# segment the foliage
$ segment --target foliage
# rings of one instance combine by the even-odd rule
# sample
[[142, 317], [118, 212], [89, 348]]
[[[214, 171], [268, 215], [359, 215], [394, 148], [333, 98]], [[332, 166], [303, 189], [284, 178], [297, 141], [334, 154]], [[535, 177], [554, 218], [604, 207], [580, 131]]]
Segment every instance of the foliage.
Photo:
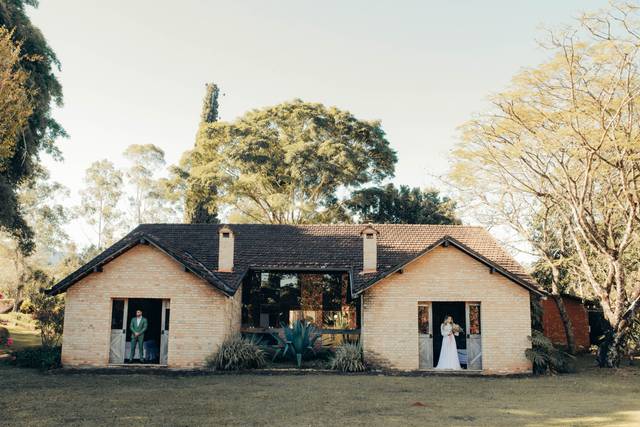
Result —
[[64, 299], [60, 296], [49, 296], [40, 291], [32, 297], [31, 302], [33, 306], [33, 318], [36, 322], [36, 326], [40, 333], [43, 347], [55, 347], [59, 345], [63, 333], [64, 317]]
[[338, 370], [344, 372], [361, 372], [366, 370], [366, 366], [364, 362], [362, 347], [359, 343], [344, 343], [336, 348], [335, 354], [330, 363], [331, 369]]
[[207, 366], [213, 369], [222, 370], [240, 370], [258, 368], [263, 368], [266, 364], [265, 355], [264, 351], [255, 340], [236, 335], [228, 338], [221, 344], [217, 352], [208, 358], [206, 361]]
[[119, 227], [122, 214], [117, 205], [122, 196], [123, 177], [121, 171], [117, 169], [111, 161], [105, 159], [94, 163], [86, 170], [85, 179], [85, 188], [81, 192], [81, 204], [78, 210], [79, 214], [91, 225], [95, 227], [97, 238], [97, 247], [101, 249], [108, 245], [114, 239], [114, 235]]
[[[627, 340], [631, 321], [640, 308], [640, 265], [637, 261], [640, 253], [640, 189], [637, 172], [640, 168], [640, 108], [637, 88], [640, 81], [640, 8], [625, 4], [614, 4], [608, 10], [583, 16], [576, 28], [554, 33], [548, 43], [551, 59], [537, 67], [523, 71], [515, 77], [510, 88], [492, 97], [493, 109], [464, 125], [462, 141], [454, 154], [456, 161], [451, 175], [457, 185], [483, 197], [482, 207], [488, 216], [507, 217], [514, 230], [522, 235], [557, 277], [559, 262], [552, 251], [559, 245], [567, 245], [571, 260], [561, 255], [562, 261], [599, 302], [614, 334], [608, 353], [607, 367], [617, 366]], [[560, 282], [552, 280], [555, 295], [559, 293]]]
[[156, 178], [157, 172], [163, 169], [166, 163], [163, 150], [152, 144], [139, 145], [138, 143], [128, 146], [123, 155], [130, 162], [130, 166], [126, 171], [127, 180], [134, 192], [129, 198], [129, 203], [133, 214], [129, 221], [133, 226], [143, 223], [153, 223], [166, 222], [173, 219], [177, 216], [176, 210], [180, 210], [179, 199], [172, 197], [173, 189], [168, 184], [166, 178]]
[[574, 357], [555, 347], [549, 339], [540, 331], [533, 330], [530, 339], [532, 343], [532, 348], [525, 351], [526, 356], [533, 364], [533, 370], [534, 374], [541, 375], [573, 372], [574, 368], [572, 364]]
[[[31, 0], [12, 0], [0, 2], [0, 26], [11, 31], [14, 44], [20, 45], [20, 59], [18, 68], [26, 78], [24, 85], [29, 91], [30, 114], [25, 125], [16, 136], [20, 143], [2, 142], [3, 146], [11, 149], [2, 151], [9, 157], [0, 156], [0, 225], [0, 230], [7, 232], [18, 241], [19, 249], [27, 256], [34, 248], [33, 233], [23, 217], [17, 191], [31, 181], [41, 170], [40, 155], [43, 151], [59, 158], [60, 154], [55, 144], [57, 138], [66, 136], [65, 131], [51, 115], [51, 102], [62, 105], [62, 88], [54, 73], [54, 69], [59, 67], [59, 63], [54, 52], [47, 43], [41, 31], [32, 24], [25, 10], [25, 5], [36, 6], [38, 2]], [[2, 100], [8, 99], [3, 96]]]
[[13, 358], [12, 363], [19, 367], [38, 369], [44, 371], [59, 368], [61, 365], [61, 346], [49, 347], [41, 346], [43, 347], [26, 348], [12, 352], [11, 354]]
[[[183, 154], [179, 166], [173, 168], [174, 183], [177, 178], [181, 178], [186, 185], [185, 207], [185, 223], [218, 223], [217, 188], [216, 180], [209, 177], [192, 174], [192, 152], [188, 151]], [[206, 87], [206, 93], [204, 98], [200, 124], [196, 140], [196, 146], [203, 144], [202, 140], [206, 138], [204, 130], [207, 126], [218, 121], [218, 107], [219, 87], [214, 83], [208, 83]]]
[[24, 218], [29, 226], [35, 233], [34, 239], [35, 249], [30, 256], [25, 256], [20, 249], [19, 244], [6, 233], [0, 233], [0, 289], [15, 299], [14, 308], [16, 312], [23, 300], [28, 300], [33, 293], [38, 291], [40, 273], [55, 275], [55, 263], [51, 260], [58, 258], [69, 249], [69, 238], [64, 228], [71, 218], [71, 211], [59, 201], [68, 194], [67, 189], [58, 183], [49, 181], [49, 175], [43, 170], [33, 181], [21, 188], [18, 194]]
[[10, 336], [10, 334], [7, 328], [3, 326], [0, 326], [0, 347], [7, 346], [11, 346], [13, 342]]
[[297, 320], [290, 326], [280, 324], [284, 334], [284, 338], [275, 332], [273, 335], [282, 347], [273, 355], [273, 361], [279, 356], [286, 357], [288, 353], [295, 359], [298, 367], [301, 367], [303, 356], [310, 352], [315, 354], [314, 347], [316, 342], [321, 336], [316, 330], [313, 324]]
[[196, 199], [209, 196], [216, 206], [228, 205], [235, 211], [234, 221], [243, 218], [252, 222], [269, 223], [303, 223], [341, 219], [345, 216], [336, 205], [336, 195], [339, 189], [348, 189], [392, 176], [397, 155], [390, 147], [379, 122], [358, 120], [351, 113], [332, 107], [296, 100], [270, 107], [251, 111], [233, 122], [202, 122], [196, 145], [191, 154], [190, 180], [206, 184]]
[[0, 172], [5, 168], [5, 162], [13, 156], [18, 139], [33, 109], [30, 100], [34, 93], [27, 85], [28, 73], [19, 66], [22, 59], [21, 45], [13, 42], [13, 32], [0, 26]]
[[372, 187], [354, 191], [350, 198], [345, 203], [350, 212], [364, 222], [385, 223], [422, 224], [459, 224], [460, 220], [456, 218], [455, 211], [456, 203], [447, 197], [441, 197], [438, 191], [433, 189], [423, 190], [402, 185], [398, 188], [391, 184], [381, 187]]

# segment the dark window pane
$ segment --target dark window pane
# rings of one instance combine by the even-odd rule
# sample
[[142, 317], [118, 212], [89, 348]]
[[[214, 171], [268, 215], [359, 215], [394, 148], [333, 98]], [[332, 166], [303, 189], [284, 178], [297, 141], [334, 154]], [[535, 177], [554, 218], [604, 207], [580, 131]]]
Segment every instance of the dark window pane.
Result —
[[481, 327], [480, 308], [479, 304], [469, 305], [469, 330], [470, 334], [481, 334]]
[[165, 330], [169, 330], [170, 322], [170, 309], [168, 308], [166, 309], [165, 310], [165, 323], [164, 328]]
[[111, 329], [123, 329], [124, 304], [125, 300], [113, 300], [112, 305], [112, 310]]
[[429, 321], [429, 307], [421, 304], [418, 308], [418, 328], [420, 334], [430, 334]]

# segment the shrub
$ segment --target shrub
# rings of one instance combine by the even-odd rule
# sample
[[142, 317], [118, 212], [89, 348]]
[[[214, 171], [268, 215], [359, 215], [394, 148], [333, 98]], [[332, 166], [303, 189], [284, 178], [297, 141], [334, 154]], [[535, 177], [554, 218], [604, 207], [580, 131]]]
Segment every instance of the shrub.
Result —
[[12, 352], [13, 362], [16, 366], [26, 368], [34, 368], [42, 370], [48, 370], [58, 368], [61, 366], [61, 347], [43, 347], [26, 348]]
[[220, 346], [217, 352], [207, 358], [206, 363], [209, 368], [221, 370], [237, 370], [257, 368], [263, 368], [266, 364], [265, 355], [264, 351], [254, 339], [245, 338], [240, 336], [233, 336], [226, 339]]
[[526, 357], [532, 362], [534, 375], [542, 375], [573, 372], [573, 362], [574, 357], [554, 346], [552, 342], [540, 331], [534, 330], [530, 339], [532, 343], [532, 348], [525, 351]]
[[366, 366], [363, 359], [363, 355], [362, 346], [358, 343], [345, 343], [336, 348], [335, 356], [333, 358], [330, 363], [330, 369], [339, 370], [343, 372], [361, 372], [366, 370]]
[[0, 347], [7, 345], [8, 346], [11, 341], [10, 340], [10, 335], [8, 329], [2, 326], [0, 326]]
[[64, 301], [61, 296], [54, 297], [46, 295], [42, 292], [35, 294], [32, 298], [31, 303], [33, 307], [33, 318], [36, 322], [36, 327], [39, 329], [43, 346], [48, 347], [56, 347], [59, 343], [63, 332], [64, 316]]

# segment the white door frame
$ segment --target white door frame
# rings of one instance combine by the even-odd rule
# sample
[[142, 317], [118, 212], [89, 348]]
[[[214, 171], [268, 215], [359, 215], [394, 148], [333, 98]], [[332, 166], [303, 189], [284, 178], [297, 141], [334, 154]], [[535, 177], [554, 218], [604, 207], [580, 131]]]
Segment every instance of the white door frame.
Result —
[[[481, 302], [465, 302], [466, 327], [467, 359], [467, 370], [482, 370], [482, 307]], [[471, 334], [470, 325], [470, 306], [476, 306], [479, 308], [480, 320], [480, 334]]]
[[432, 302], [428, 301], [419, 301], [417, 306], [418, 320], [419, 321], [419, 315], [420, 307], [426, 307], [428, 314], [429, 327], [428, 334], [422, 334], [418, 329], [418, 363], [419, 369], [432, 369], [434, 360], [433, 349], [433, 315]]
[[113, 317], [113, 306], [115, 301], [124, 301], [122, 325], [122, 329], [110, 329], [109, 356], [109, 364], [123, 364], [126, 357], [125, 353], [126, 351], [126, 342], [127, 324], [126, 324], [128, 312], [128, 298], [111, 298], [111, 311], [110, 322]]
[[[168, 365], [168, 347], [169, 341], [170, 319], [166, 319], [167, 310], [170, 310], [170, 299], [163, 299], [162, 302], [161, 325], [160, 347], [159, 364], [162, 365]], [[168, 322], [169, 326], [169, 329], [166, 328]]]

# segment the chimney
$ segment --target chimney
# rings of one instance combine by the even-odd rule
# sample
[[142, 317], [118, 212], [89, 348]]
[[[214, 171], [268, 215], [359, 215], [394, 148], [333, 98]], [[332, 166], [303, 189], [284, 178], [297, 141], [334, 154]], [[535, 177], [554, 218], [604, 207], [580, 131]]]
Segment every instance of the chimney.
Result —
[[234, 235], [230, 227], [226, 225], [219, 229], [219, 237], [218, 260], [218, 271], [223, 272], [229, 272], [233, 271], [234, 257]]
[[378, 231], [369, 223], [366, 228], [361, 231], [363, 242], [363, 273], [372, 273], [377, 271], [377, 239]]

